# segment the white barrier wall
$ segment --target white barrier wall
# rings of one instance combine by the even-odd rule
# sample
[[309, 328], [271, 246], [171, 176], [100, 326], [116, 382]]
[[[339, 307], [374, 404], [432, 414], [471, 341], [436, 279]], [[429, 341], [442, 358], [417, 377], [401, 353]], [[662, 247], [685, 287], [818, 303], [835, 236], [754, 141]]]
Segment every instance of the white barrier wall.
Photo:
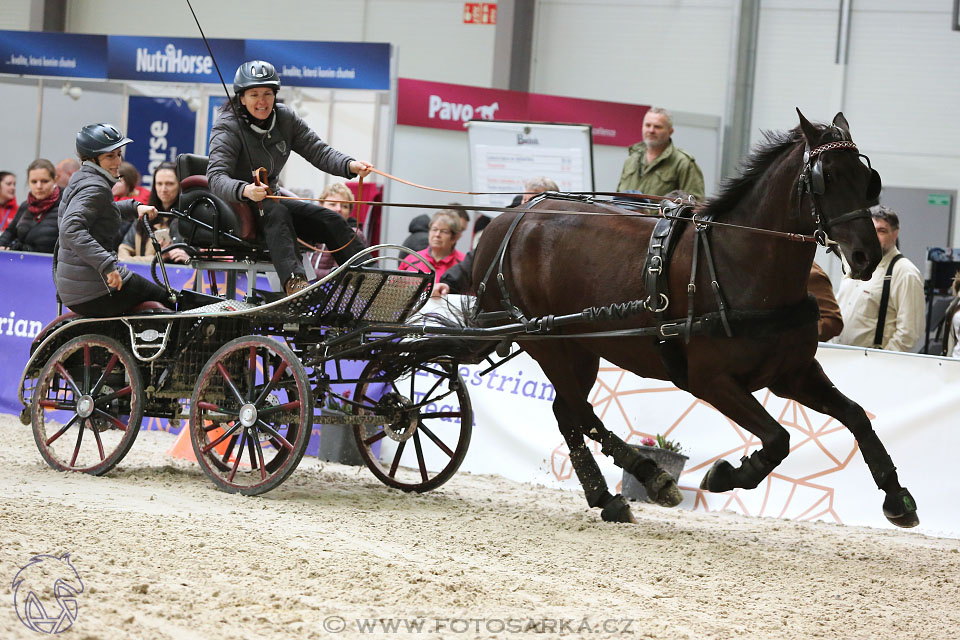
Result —
[[[833, 419], [763, 390], [755, 395], [790, 434], [791, 455], [756, 490], [712, 494], [698, 489], [702, 477], [713, 462], [722, 457], [735, 464], [760, 445], [758, 440], [705, 403], [668, 383], [640, 378], [603, 362], [599, 378], [589, 397], [606, 426], [632, 444], [659, 433], [680, 442], [689, 459], [680, 480], [684, 508], [707, 511], [730, 510], [750, 515], [890, 528], [881, 511], [883, 495], [875, 485], [850, 432]], [[960, 537], [960, 512], [954, 507], [960, 494], [960, 478], [952, 475], [960, 445], [960, 361], [940, 358], [821, 344], [817, 358], [835, 385], [865, 409], [898, 468], [902, 484], [910, 489], [919, 506], [922, 533]], [[482, 378], [477, 373], [485, 367], [462, 367], [475, 410], [475, 426], [469, 451], [461, 470], [502, 475], [517, 481], [581, 490], [570, 465], [567, 448], [552, 415], [553, 389], [533, 359], [523, 354]], [[592, 445], [612, 492], [620, 490], [621, 472]]]

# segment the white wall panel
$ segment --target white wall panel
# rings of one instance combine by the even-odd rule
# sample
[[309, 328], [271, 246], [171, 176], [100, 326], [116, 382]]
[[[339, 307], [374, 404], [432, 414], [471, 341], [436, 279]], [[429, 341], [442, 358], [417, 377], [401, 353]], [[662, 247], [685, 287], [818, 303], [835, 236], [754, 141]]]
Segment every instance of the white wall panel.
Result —
[[491, 87], [495, 30], [493, 25], [463, 24], [463, 2], [447, 0], [369, 0], [366, 40], [388, 42], [397, 46], [400, 77], [487, 87]]
[[31, 0], [4, 0], [0, 7], [0, 29], [5, 30], [29, 30], [30, 26], [31, 10]]
[[761, 9], [751, 129], [751, 144], [762, 140], [761, 130], [790, 130], [799, 123], [794, 107], [799, 107], [807, 118], [814, 121], [829, 121], [840, 108], [842, 69], [835, 63], [838, 11], [838, 3], [834, 1], [809, 6], [805, 3], [791, 2], [776, 3], [780, 7], [770, 8], [764, 2]]
[[[335, 41], [362, 41], [364, 16], [367, 3], [342, 0], [283, 0], [279, 2], [239, 2], [235, 0], [193, 0], [194, 10], [208, 38], [248, 38]], [[148, 0], [130, 0], [120, 3], [101, 0], [71, 0], [67, 3], [66, 30], [83, 33], [199, 37], [197, 28], [186, 2], [159, 3]]]
[[[398, 47], [400, 76], [490, 87], [495, 33], [494, 25], [463, 25], [463, 2], [451, 0], [288, 0], [272, 3], [238, 2], [234, 0], [197, 0], [193, 5], [206, 35], [211, 38], [249, 38], [333, 41], [390, 42]], [[160, 4], [145, 0], [130, 0], [121, 4], [99, 0], [72, 0], [68, 3], [67, 30], [72, 32], [200, 37], [186, 3]]]
[[674, 110], [719, 115], [724, 113], [728, 80], [728, 61], [730, 56], [733, 13], [733, 1], [695, 2], [646, 0], [631, 2], [590, 2], [563, 0], [541, 0], [537, 6], [531, 88], [534, 92], [632, 103], [660, 105]]

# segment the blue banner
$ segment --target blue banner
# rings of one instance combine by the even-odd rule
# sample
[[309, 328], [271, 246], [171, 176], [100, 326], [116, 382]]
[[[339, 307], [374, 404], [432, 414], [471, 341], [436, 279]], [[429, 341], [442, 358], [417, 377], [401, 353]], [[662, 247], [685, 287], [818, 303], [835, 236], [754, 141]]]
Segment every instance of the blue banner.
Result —
[[147, 188], [151, 188], [153, 172], [159, 164], [166, 161], [175, 162], [177, 155], [183, 153], [193, 153], [196, 124], [196, 113], [190, 110], [185, 100], [177, 98], [159, 98], [139, 96], [131, 96], [129, 100], [127, 135], [135, 141], [126, 147], [125, 159], [136, 167], [143, 177], [143, 185]]
[[[107, 36], [108, 58], [107, 74], [110, 79], [144, 80], [155, 81], [220, 83], [213, 61], [202, 39], [135, 36]], [[236, 69], [244, 60], [244, 45], [242, 40], [213, 39], [209, 42], [226, 81], [230, 82]]]
[[305, 87], [390, 90], [390, 45], [385, 43], [363, 43], [263, 40], [246, 40], [245, 59], [261, 59], [271, 62], [277, 69], [284, 84]]
[[209, 150], [210, 136], [213, 124], [216, 120], [220, 108], [226, 101], [226, 96], [210, 96], [208, 100], [208, 106], [205, 140], [205, 155], [209, 155]]
[[213, 58], [201, 38], [72, 34], [66, 33], [19, 31], [0, 31], [0, 73], [29, 75], [79, 77], [145, 81], [219, 83], [214, 57], [229, 88], [238, 65], [246, 60], [257, 59], [267, 60], [276, 66], [285, 86], [379, 90], [390, 90], [390, 45], [386, 43], [317, 42], [311, 41], [216, 39], [209, 40]]
[[83, 78], [107, 78], [106, 56], [107, 50], [107, 36], [97, 35], [19, 31], [0, 31], [0, 73], [27, 75], [60, 76]]

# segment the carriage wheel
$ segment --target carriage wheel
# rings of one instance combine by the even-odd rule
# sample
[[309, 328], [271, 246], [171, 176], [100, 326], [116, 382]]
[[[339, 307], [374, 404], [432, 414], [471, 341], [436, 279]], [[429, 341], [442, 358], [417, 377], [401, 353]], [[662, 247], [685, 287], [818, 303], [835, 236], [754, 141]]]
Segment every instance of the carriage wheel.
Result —
[[369, 469], [383, 482], [389, 486], [407, 491], [425, 492], [440, 486], [452, 477], [462, 463], [468, 449], [472, 431], [473, 413], [468, 391], [454, 364], [443, 361], [429, 361], [406, 368], [398, 374], [374, 360], [367, 365], [356, 388], [354, 399], [365, 406], [357, 413], [382, 415], [391, 421], [386, 426], [356, 425], [354, 432], [359, 451]]
[[312, 394], [309, 380], [301, 362], [287, 346], [267, 337], [250, 335], [232, 340], [219, 349], [204, 365], [192, 396], [190, 425], [193, 450], [203, 470], [222, 491], [258, 496], [278, 486], [293, 472], [304, 454], [313, 424]]
[[144, 387], [138, 364], [133, 355], [115, 340], [102, 335], [84, 335], [69, 340], [52, 355], [41, 371], [31, 405], [31, 419], [34, 438], [44, 460], [53, 468], [62, 471], [75, 471], [101, 476], [119, 463], [130, 449], [139, 432], [144, 408]]

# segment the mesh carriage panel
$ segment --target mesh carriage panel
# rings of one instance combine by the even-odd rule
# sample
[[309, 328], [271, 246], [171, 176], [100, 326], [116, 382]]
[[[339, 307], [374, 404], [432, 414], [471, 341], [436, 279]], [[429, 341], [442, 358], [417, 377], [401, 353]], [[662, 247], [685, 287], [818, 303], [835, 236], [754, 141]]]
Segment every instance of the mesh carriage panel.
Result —
[[314, 285], [301, 293], [283, 300], [246, 313], [246, 317], [264, 322], [302, 323], [311, 325], [342, 326], [371, 323], [401, 323], [424, 305], [429, 298], [433, 275], [421, 272], [384, 270], [365, 268], [347, 268], [340, 277], [319, 285]]

